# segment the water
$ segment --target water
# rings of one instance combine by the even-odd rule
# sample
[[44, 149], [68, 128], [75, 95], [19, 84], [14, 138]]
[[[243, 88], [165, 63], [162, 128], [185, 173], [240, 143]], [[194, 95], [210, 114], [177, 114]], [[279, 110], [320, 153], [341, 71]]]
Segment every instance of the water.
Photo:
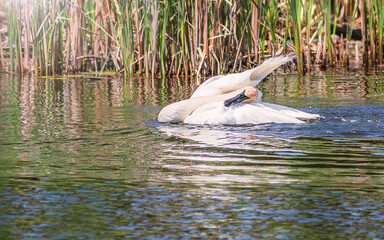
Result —
[[264, 93], [264, 101], [281, 104], [322, 115], [323, 119], [305, 124], [275, 124], [236, 126], [200, 126], [159, 124], [155, 119], [162, 106], [188, 97], [194, 88], [194, 82], [188, 79], [149, 80], [116, 78], [97, 80], [78, 78], [39, 79], [0, 75], [0, 239], [9, 239], [251, 239], [383, 239], [384, 235], [384, 134], [383, 73], [368, 74], [350, 71], [346, 72], [320, 73], [305, 77], [294, 75], [270, 77], [261, 87]]

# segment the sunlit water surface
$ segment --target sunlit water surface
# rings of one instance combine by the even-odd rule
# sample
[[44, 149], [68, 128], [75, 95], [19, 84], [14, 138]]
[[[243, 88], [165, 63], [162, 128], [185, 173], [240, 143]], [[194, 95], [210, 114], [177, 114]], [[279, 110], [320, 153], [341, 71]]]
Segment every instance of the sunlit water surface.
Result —
[[201, 126], [160, 124], [155, 119], [161, 108], [168, 103], [187, 98], [195, 87], [194, 81], [187, 79], [152, 80], [115, 78], [98, 80], [82, 78], [39, 79], [0, 75], [0, 239], [7, 239], [211, 239], [384, 239], [384, 136], [383, 73], [366, 74], [350, 71], [346, 73], [321, 73], [304, 77], [278, 74], [263, 83], [264, 101], [281, 104], [322, 115], [323, 119], [304, 124], [271, 124], [250, 126]]

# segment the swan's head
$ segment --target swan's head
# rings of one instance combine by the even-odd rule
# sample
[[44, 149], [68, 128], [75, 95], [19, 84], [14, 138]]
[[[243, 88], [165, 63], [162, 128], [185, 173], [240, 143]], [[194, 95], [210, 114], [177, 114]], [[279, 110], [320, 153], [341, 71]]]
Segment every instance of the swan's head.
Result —
[[232, 98], [226, 100], [224, 103], [225, 106], [228, 107], [234, 104], [245, 103], [251, 103], [256, 101], [258, 96], [258, 92], [256, 88], [252, 86], [247, 86], [249, 87], [245, 87], [241, 92], [241, 93]]

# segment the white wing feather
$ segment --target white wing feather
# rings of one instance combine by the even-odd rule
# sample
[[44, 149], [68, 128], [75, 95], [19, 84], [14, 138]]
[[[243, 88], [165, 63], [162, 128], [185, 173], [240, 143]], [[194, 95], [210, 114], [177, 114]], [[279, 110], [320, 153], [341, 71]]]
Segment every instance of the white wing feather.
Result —
[[286, 64], [287, 62], [291, 61], [291, 56], [281, 56], [279, 57], [271, 58], [265, 61], [259, 66], [255, 68], [239, 73], [229, 74], [224, 76], [222, 75], [213, 77], [207, 80], [197, 88], [190, 98], [200, 97], [205, 96], [211, 96], [225, 93], [229, 92], [234, 91], [243, 87], [250, 86], [256, 86], [269, 74], [274, 70], [282, 65]]

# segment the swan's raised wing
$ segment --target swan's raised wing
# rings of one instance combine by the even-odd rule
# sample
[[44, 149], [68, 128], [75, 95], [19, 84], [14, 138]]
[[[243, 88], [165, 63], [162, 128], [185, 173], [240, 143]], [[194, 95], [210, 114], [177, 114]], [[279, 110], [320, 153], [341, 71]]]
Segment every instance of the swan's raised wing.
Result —
[[257, 86], [261, 80], [262, 80], [275, 69], [291, 61], [292, 57], [288, 56], [283, 56], [271, 58], [265, 61], [259, 66], [255, 68], [239, 73], [229, 74], [224, 76], [222, 75], [213, 77], [207, 80], [197, 88], [190, 98], [200, 97], [205, 96], [210, 96], [222, 94], [237, 90], [243, 87], [248, 86]]

